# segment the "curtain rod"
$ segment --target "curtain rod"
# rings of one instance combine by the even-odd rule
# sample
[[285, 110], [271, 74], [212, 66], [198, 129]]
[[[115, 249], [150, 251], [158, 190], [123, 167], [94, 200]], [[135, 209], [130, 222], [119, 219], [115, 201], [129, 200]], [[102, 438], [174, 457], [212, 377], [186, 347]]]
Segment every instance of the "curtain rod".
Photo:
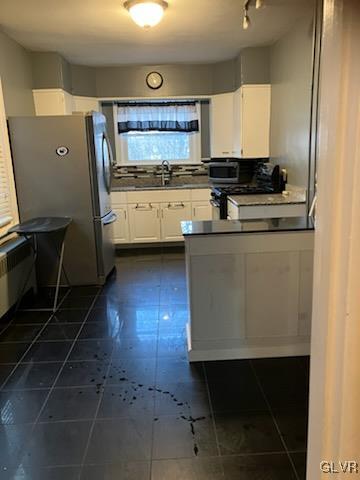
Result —
[[141, 102], [143, 101], [137, 102], [138, 101], [114, 102], [119, 106], [133, 106], [137, 107], [156, 106], [180, 106], [195, 105], [200, 102], [196, 100], [192, 100], [194, 101], [161, 101]]

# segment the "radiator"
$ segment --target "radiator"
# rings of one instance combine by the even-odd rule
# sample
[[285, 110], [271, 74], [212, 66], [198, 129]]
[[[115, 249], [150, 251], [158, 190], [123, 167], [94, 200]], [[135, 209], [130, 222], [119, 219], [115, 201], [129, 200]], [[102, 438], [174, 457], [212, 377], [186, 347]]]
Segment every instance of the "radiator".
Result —
[[[29, 271], [32, 260], [32, 254], [30, 246], [23, 238], [17, 238], [9, 241], [4, 244], [0, 245], [0, 317], [4, 315], [18, 300], [25, 279]], [[26, 287], [26, 291], [36, 287], [35, 273], [34, 271]]]

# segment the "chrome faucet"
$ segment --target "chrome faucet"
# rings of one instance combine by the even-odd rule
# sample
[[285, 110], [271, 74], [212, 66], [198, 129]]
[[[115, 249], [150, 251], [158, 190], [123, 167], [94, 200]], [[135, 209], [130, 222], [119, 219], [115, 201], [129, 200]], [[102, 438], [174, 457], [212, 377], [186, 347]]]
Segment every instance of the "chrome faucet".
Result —
[[[170, 182], [171, 174], [171, 167], [169, 161], [165, 160], [163, 160], [161, 166], [162, 167], [161, 174], [161, 182], [162, 186], [164, 186], [168, 183]], [[165, 170], [168, 174], [168, 177], [166, 178], [165, 174]]]

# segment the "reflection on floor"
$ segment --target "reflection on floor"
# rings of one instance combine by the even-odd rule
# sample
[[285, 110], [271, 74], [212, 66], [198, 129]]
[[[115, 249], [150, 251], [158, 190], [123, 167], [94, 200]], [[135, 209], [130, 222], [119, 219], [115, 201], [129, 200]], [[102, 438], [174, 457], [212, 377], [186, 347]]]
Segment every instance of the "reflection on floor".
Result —
[[[186, 358], [185, 325], [188, 316], [183, 253], [162, 253], [123, 255], [118, 257], [117, 270], [104, 288], [83, 287], [64, 292], [60, 309], [54, 317], [40, 312], [20, 311], [9, 325], [1, 323], [0, 346], [0, 411], [0, 479], [43, 480], [65, 479], [100, 480], [296, 480], [305, 478], [308, 358], [294, 358], [200, 363], [189, 365]], [[50, 300], [44, 295], [36, 303], [39, 307]]]

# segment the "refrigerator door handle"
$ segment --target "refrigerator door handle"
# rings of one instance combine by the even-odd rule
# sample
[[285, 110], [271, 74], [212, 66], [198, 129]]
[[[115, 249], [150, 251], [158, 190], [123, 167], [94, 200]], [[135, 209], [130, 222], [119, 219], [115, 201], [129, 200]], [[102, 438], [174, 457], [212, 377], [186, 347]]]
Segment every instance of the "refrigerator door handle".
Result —
[[[111, 188], [111, 184], [113, 161], [113, 157], [112, 153], [111, 146], [107, 137], [106, 133], [103, 133], [101, 152], [102, 156], [102, 160], [103, 174], [105, 186], [108, 193], [110, 195]], [[106, 152], [109, 154], [107, 158]]]
[[114, 158], [114, 154], [113, 153], [112, 148], [109, 137], [106, 131], [104, 133], [104, 137], [106, 141], [108, 147], [110, 159], [111, 164], [114, 168], [116, 165], [116, 158]]
[[104, 220], [103, 218], [103, 225], [108, 225], [113, 223], [117, 220], [117, 216], [116, 213], [112, 212], [112, 213], [108, 215]]

